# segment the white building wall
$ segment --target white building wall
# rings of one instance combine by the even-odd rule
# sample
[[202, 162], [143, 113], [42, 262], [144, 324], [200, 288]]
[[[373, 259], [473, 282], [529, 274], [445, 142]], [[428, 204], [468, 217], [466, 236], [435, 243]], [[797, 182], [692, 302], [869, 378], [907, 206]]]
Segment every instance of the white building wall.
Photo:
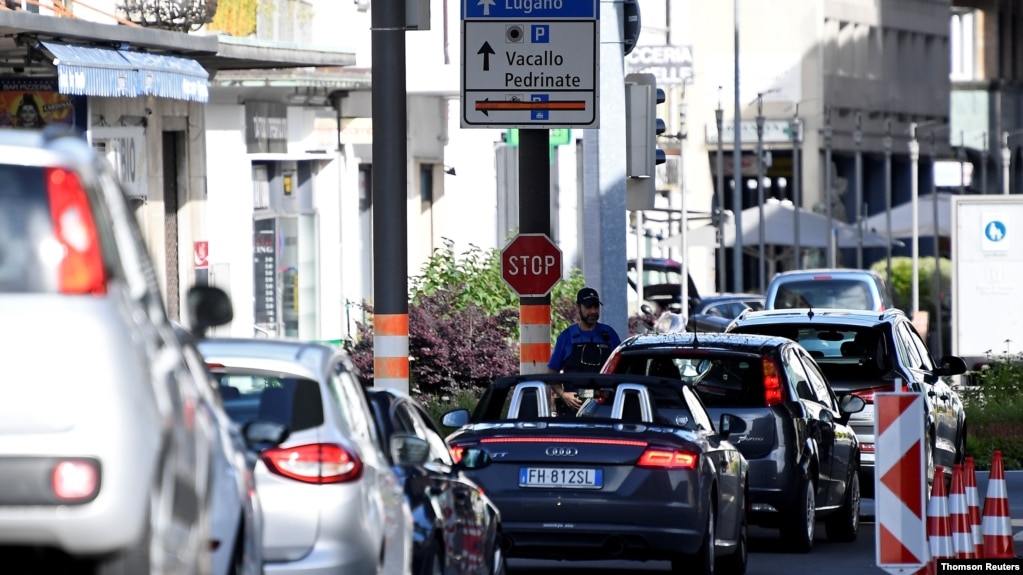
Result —
[[252, 262], [253, 242], [253, 190], [251, 178], [251, 163], [247, 156], [244, 134], [244, 107], [236, 105], [211, 105], [206, 106], [206, 137], [209, 154], [207, 183], [208, 197], [206, 202], [207, 218], [206, 234], [209, 241], [209, 257], [212, 283], [228, 291], [234, 305], [234, 320], [230, 325], [218, 329], [217, 334], [241, 337], [252, 337], [254, 320], [254, 274]]

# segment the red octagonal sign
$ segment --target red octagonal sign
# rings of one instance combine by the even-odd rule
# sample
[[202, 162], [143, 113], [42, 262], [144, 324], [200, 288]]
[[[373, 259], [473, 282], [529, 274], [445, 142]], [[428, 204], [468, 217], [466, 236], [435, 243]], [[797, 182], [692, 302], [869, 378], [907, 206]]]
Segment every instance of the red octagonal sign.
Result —
[[501, 252], [501, 261], [502, 279], [521, 297], [546, 297], [562, 276], [562, 254], [560, 248], [545, 234], [531, 234], [519, 234], [508, 243]]

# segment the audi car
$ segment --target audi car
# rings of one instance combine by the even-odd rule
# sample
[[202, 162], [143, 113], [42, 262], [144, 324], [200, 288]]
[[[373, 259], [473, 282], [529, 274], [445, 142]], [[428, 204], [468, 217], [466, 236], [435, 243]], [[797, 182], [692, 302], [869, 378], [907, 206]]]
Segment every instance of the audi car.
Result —
[[[728, 437], [742, 430], [743, 419], [726, 413], [713, 422], [693, 388], [680, 380], [645, 375], [568, 374], [508, 375], [491, 383], [472, 412], [462, 409], [445, 413], [441, 424], [457, 428], [447, 439], [456, 458], [483, 453], [490, 463], [467, 472], [497, 505], [501, 514], [503, 547], [507, 557], [573, 560], [621, 559], [638, 560], [670, 560], [673, 573], [744, 573], [747, 560], [748, 463]], [[584, 401], [575, 413], [557, 412], [552, 401], [555, 392], [572, 388]]]
[[677, 333], [635, 336], [628, 339], [614, 351], [602, 370], [608, 373], [634, 373], [655, 375], [689, 382], [712, 415], [735, 414], [744, 420], [746, 429], [730, 438], [749, 461], [750, 523], [779, 530], [783, 542], [795, 552], [809, 552], [814, 545], [816, 519], [824, 519], [828, 540], [851, 541], [857, 538], [859, 524], [860, 486], [857, 470], [860, 448], [849, 421], [851, 415], [864, 409], [864, 399], [851, 394], [838, 397], [809, 353], [795, 342], [782, 337], [710, 333]]

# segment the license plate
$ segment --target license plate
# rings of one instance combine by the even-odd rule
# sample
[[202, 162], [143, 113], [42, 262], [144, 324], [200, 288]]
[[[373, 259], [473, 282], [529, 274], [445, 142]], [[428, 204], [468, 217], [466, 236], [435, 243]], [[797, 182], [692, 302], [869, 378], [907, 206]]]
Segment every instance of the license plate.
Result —
[[602, 469], [562, 468], [540, 468], [522, 467], [519, 473], [519, 487], [570, 488], [599, 489], [603, 487], [603, 474]]

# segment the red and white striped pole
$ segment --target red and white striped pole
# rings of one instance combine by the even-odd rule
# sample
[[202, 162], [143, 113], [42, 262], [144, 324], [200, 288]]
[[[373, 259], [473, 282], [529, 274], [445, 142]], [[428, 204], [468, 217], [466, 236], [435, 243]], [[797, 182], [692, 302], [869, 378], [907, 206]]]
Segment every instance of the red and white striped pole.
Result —
[[551, 307], [549, 303], [543, 304], [532, 304], [520, 303], [520, 374], [540, 374], [547, 373], [548, 369], [547, 365], [551, 354]]

